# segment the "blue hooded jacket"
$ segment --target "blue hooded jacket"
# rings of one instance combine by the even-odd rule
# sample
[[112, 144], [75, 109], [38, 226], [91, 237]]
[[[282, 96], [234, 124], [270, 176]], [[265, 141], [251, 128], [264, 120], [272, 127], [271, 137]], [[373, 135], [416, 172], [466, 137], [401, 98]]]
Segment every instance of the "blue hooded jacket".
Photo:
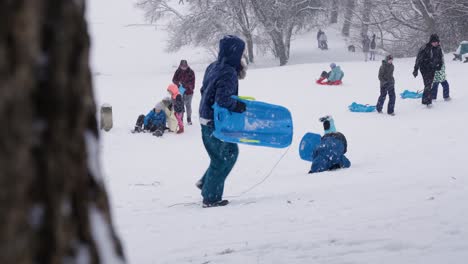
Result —
[[155, 109], [153, 109], [145, 116], [144, 121], [144, 126], [147, 127], [151, 125], [156, 125], [154, 126], [161, 125], [166, 125], [166, 116], [164, 112], [164, 111], [161, 110], [159, 113], [156, 113]]
[[211, 107], [216, 103], [220, 106], [228, 109], [232, 111], [236, 108], [237, 100], [230, 97], [233, 95], [238, 95], [238, 74], [242, 69], [241, 60], [245, 47], [245, 42], [236, 36], [229, 35], [220, 40], [218, 57], [216, 61], [210, 64], [206, 69], [201, 90], [201, 95], [202, 95], [199, 108], [199, 117], [206, 119], [213, 120], [214, 109]]

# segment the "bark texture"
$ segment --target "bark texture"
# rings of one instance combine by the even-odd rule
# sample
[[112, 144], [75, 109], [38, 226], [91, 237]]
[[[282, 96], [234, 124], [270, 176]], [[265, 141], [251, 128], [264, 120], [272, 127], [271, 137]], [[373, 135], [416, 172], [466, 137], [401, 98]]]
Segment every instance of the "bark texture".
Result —
[[89, 64], [89, 37], [84, 16], [84, 1], [45, 0], [41, 1], [17, 0], [0, 0], [0, 122], [2, 126], [0, 133], [0, 263], [30, 264], [87, 263], [124, 263], [124, 256], [122, 247], [112, 225], [109, 203], [100, 173], [98, 157], [98, 131]]

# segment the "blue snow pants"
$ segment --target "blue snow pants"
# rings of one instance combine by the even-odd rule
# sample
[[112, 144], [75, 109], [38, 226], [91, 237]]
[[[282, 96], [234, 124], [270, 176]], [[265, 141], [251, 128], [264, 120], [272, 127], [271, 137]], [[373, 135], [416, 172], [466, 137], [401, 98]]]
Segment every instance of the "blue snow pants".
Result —
[[[442, 85], [443, 89], [443, 98], [449, 98], [449, 84], [446, 79], [445, 81], [441, 82], [440, 84]], [[438, 88], [439, 84], [438, 82], [434, 82], [432, 86], [432, 92], [431, 90], [433, 100], [437, 99]]]
[[202, 139], [206, 150], [210, 158], [210, 163], [208, 168], [201, 179], [202, 185], [202, 195], [204, 203], [213, 203], [222, 200], [225, 180], [236, 162], [239, 152], [237, 144], [224, 142], [213, 136], [214, 127], [209, 125], [201, 125]]

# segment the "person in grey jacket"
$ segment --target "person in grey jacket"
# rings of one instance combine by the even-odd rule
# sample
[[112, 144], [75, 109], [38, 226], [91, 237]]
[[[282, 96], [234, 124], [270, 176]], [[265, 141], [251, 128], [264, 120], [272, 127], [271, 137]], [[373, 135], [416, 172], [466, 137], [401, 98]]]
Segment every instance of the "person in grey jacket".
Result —
[[394, 109], [396, 97], [395, 94], [395, 86], [394, 88], [395, 83], [393, 75], [394, 70], [393, 59], [393, 55], [387, 55], [385, 59], [382, 62], [381, 68], [380, 66], [378, 77], [380, 82], [380, 95], [376, 107], [378, 113], [382, 113], [383, 104], [384, 104], [387, 94], [389, 95], [389, 100], [387, 108], [387, 113], [392, 116], [396, 114], [394, 114]]

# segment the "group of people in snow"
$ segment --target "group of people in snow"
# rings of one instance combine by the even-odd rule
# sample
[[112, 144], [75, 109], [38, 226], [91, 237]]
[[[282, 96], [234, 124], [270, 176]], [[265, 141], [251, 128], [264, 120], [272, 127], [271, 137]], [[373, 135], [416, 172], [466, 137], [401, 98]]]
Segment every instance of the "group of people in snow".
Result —
[[174, 74], [171, 84], [168, 85], [167, 90], [169, 96], [164, 98], [151, 109], [147, 115], [140, 115], [137, 119], [133, 132], [152, 132], [154, 136], [161, 137], [165, 131], [173, 132], [180, 134], [184, 132], [184, 112], [187, 115], [186, 120], [188, 125], [192, 125], [192, 107], [191, 107], [195, 82], [195, 75], [193, 70], [188, 65], [187, 60], [181, 60], [178, 68]]
[[[228, 205], [228, 200], [223, 199], [224, 182], [236, 163], [239, 153], [238, 144], [221, 141], [213, 135], [215, 129], [213, 104], [217, 104], [233, 112], [242, 113], [246, 110], [246, 104], [233, 98], [233, 96], [238, 96], [239, 80], [245, 78], [247, 68], [241, 59], [245, 49], [245, 42], [236, 36], [228, 35], [220, 40], [217, 60], [210, 64], [205, 71], [201, 90], [201, 99], [199, 109], [199, 114], [203, 144], [210, 158], [209, 167], [195, 185], [200, 189], [203, 200], [203, 207], [214, 207]], [[187, 123], [191, 125], [191, 103], [194, 87], [195, 76], [184, 59], [174, 75], [173, 82], [167, 89], [171, 96], [162, 100], [145, 116], [139, 115], [135, 130], [148, 130], [160, 135], [167, 129], [180, 133], [184, 132], [183, 121], [183, 114], [187, 112]], [[429, 106], [437, 96], [437, 87], [440, 82], [444, 89], [444, 99], [449, 100], [449, 87], [445, 77], [443, 55], [440, 45], [439, 37], [435, 34], [430, 36], [430, 41], [420, 49], [417, 56], [413, 74], [416, 78], [419, 70], [423, 76], [424, 84], [424, 91], [422, 103]], [[352, 164], [345, 155], [348, 147], [346, 137], [336, 130], [334, 119], [330, 116], [326, 116], [320, 119], [323, 124], [324, 134], [321, 138], [320, 142], [313, 151], [313, 160], [309, 173], [313, 173], [343, 168], [349, 168]], [[380, 83], [380, 94], [377, 104], [377, 111], [381, 114], [385, 100], [389, 94], [389, 101], [387, 109], [387, 114], [394, 115], [395, 97], [395, 88], [393, 56], [387, 54], [380, 67], [378, 75]], [[317, 83], [324, 84], [340, 84], [344, 74], [339, 65], [330, 63], [331, 72], [324, 71]], [[185, 87], [185, 92], [182, 96], [179, 91], [181, 87]], [[371, 43], [376, 40], [374, 35]], [[375, 59], [374, 54], [370, 57]]]

